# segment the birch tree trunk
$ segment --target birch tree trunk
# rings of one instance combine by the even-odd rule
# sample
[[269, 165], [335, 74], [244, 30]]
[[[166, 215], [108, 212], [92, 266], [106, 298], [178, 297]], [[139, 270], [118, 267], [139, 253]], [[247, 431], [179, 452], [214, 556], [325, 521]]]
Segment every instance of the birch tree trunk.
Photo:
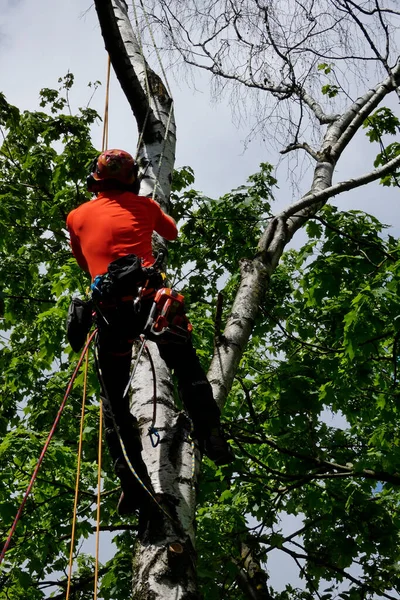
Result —
[[343, 152], [365, 120], [388, 94], [396, 90], [400, 82], [400, 59], [396, 66], [386, 79], [351, 104], [343, 114], [330, 116], [323, 114], [321, 107], [314, 103], [314, 110], [321, 123], [329, 123], [319, 151], [313, 153], [316, 161], [311, 189], [301, 198], [272, 219], [260, 239], [255, 257], [250, 261], [241, 261], [241, 282], [224, 332], [217, 345], [208, 374], [218, 405], [222, 408], [233, 382], [235, 373], [249, 338], [270, 278], [277, 266], [284, 250], [298, 229], [304, 225], [329, 199], [336, 195], [379, 179], [386, 174], [395, 171], [400, 165], [400, 156], [394, 159], [384, 166], [357, 179], [353, 179], [333, 185], [332, 180], [335, 168]]
[[[153, 450], [147, 431], [153, 412], [153, 380], [149, 363], [143, 361], [136, 375], [132, 391], [134, 414], [138, 417], [143, 430], [144, 457], [155, 489], [171, 519], [163, 516], [151, 523], [137, 547], [134, 559], [133, 599], [199, 599], [196, 583], [193, 524], [195, 513], [195, 471], [199, 468], [192, 469], [192, 448], [189, 442], [189, 427], [185, 416], [178, 414], [174, 407], [171, 378], [155, 347], [150, 345], [156, 368], [157, 392], [157, 411], [156, 426], [162, 437], [160, 445]], [[396, 64], [386, 79], [357, 99], [341, 115], [327, 115], [315, 100], [302, 94], [304, 100], [321, 125], [327, 127], [321, 145], [310, 153], [315, 162], [311, 188], [304, 196], [272, 219], [261, 237], [253, 260], [243, 260], [241, 264], [241, 280], [224, 333], [217, 342], [208, 375], [218, 404], [222, 409], [233, 382], [236, 371], [251, 333], [270, 279], [286, 246], [297, 230], [321, 208], [332, 196], [376, 180], [400, 167], [400, 156], [381, 168], [358, 178], [333, 185], [333, 173], [342, 153], [365, 120], [387, 95], [396, 90], [400, 81], [400, 63]], [[103, 37], [115, 71], [134, 113], [139, 131], [143, 130], [143, 142], [139, 151], [139, 160], [146, 173], [141, 192], [150, 195], [158, 178], [157, 196], [164, 210], [168, 210], [168, 201], [175, 149], [175, 126], [171, 111], [172, 100], [160, 78], [150, 70], [143, 58], [129, 19], [127, 5], [123, 0], [95, 0]], [[162, 156], [162, 167], [158, 176], [158, 162]], [[148, 93], [147, 81], [151, 81], [151, 94]]]
[[[155, 425], [162, 441], [154, 448], [155, 436], [150, 437], [148, 431], [153, 419], [153, 373], [148, 359], [143, 355], [135, 375], [131, 391], [132, 413], [138, 418], [142, 433], [143, 454], [157, 497], [165, 512], [156, 510], [137, 543], [133, 561], [133, 599], [187, 600], [199, 598], [196, 583], [193, 523], [195, 512], [195, 471], [193, 457], [194, 448], [190, 440], [190, 423], [184, 414], [179, 413], [175, 407], [171, 377], [154, 343], [147, 343], [154, 363], [156, 378], [156, 414]], [[172, 100], [163, 82], [149, 67], [143, 57], [141, 46], [132, 28], [128, 13], [128, 5], [122, 0], [96, 0], [95, 5], [106, 47], [116, 74], [129, 102], [136, 120], [141, 141], [138, 150], [138, 160], [143, 176], [140, 193], [157, 199], [164, 211], [168, 212], [171, 177], [174, 165], [176, 134]], [[158, 238], [152, 241], [157, 250], [164, 245], [164, 240]]]

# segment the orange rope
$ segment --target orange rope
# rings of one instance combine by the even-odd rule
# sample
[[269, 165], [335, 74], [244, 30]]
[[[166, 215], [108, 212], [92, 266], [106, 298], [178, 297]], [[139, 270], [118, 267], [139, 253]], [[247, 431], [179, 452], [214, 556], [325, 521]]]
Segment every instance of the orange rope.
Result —
[[103, 127], [102, 146], [102, 152], [106, 150], [108, 146], [108, 138], [109, 104], [110, 77], [111, 69], [111, 62], [109, 54], [108, 56], [107, 68], [106, 87], [106, 93], [104, 113]]
[[76, 524], [77, 508], [79, 492], [79, 486], [81, 466], [81, 460], [83, 436], [83, 432], [87, 387], [88, 359], [89, 353], [87, 350], [86, 354], [83, 389], [82, 405], [79, 440], [78, 451], [77, 469], [73, 515], [73, 516], [70, 551], [68, 576], [66, 596], [66, 600], [69, 599], [72, 575], [74, 542], [75, 538]]
[[[96, 539], [95, 562], [94, 587], [94, 600], [97, 600], [98, 577], [99, 565], [100, 520], [101, 481], [102, 444], [102, 425], [103, 419], [102, 402], [100, 399], [99, 416], [99, 431], [98, 454], [98, 478], [96, 527]], [[107, 69], [106, 96], [105, 103], [103, 128], [102, 151], [106, 150], [108, 146], [109, 114], [109, 102], [110, 82], [111, 62], [110, 57], [108, 54]]]
[[95, 565], [94, 588], [94, 600], [97, 600], [98, 574], [99, 556], [100, 521], [100, 508], [101, 486], [101, 473], [102, 451], [102, 404], [100, 400], [99, 429], [98, 456], [98, 481], [97, 504], [96, 529], [96, 544]]

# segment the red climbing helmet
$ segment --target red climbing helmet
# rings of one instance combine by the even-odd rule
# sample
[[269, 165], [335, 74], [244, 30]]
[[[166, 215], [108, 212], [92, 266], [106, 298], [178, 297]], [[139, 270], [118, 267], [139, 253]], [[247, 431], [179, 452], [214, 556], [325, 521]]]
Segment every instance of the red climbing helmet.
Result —
[[87, 186], [89, 191], [98, 191], [101, 187], [101, 182], [108, 180], [113, 180], [128, 186], [133, 184], [137, 180], [138, 170], [138, 166], [136, 162], [128, 152], [118, 149], [110, 149], [101, 153], [93, 162], [91, 168], [91, 172], [87, 180]]

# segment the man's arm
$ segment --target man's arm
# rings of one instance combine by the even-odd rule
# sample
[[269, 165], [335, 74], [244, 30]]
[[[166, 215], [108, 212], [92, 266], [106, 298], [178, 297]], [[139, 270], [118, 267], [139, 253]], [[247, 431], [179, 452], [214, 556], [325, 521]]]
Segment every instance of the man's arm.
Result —
[[171, 217], [162, 211], [161, 207], [153, 200], [155, 206], [157, 211], [155, 224], [154, 229], [157, 233], [166, 239], [172, 241], [176, 239], [178, 235], [178, 231], [175, 220]]
[[67, 219], [67, 228], [69, 232], [70, 237], [70, 241], [72, 252], [80, 267], [85, 271], [89, 273], [88, 265], [84, 256], [81, 250], [79, 239], [75, 234], [73, 228], [72, 223], [71, 212]]

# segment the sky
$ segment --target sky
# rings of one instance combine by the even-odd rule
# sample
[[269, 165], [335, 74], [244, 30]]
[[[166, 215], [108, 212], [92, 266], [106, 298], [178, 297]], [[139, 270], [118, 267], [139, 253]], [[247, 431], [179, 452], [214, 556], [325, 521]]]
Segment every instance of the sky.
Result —
[[[105, 83], [107, 57], [94, 8], [89, 0], [37, 0], [33, 2], [29, 0], [0, 0], [0, 87], [9, 102], [27, 109], [37, 109], [39, 90], [43, 87], [57, 87], [57, 79], [70, 71], [75, 75], [76, 85], [70, 98], [74, 107], [86, 105], [91, 92], [86, 86], [89, 81], [99, 80]], [[195, 170], [197, 187], [209, 195], [219, 195], [243, 183], [250, 174], [256, 171], [260, 162], [267, 159], [262, 153], [262, 148], [257, 144], [248, 152], [244, 154], [242, 141], [246, 134], [245, 130], [237, 130], [232, 125], [230, 111], [226, 106], [216, 105], [211, 106], [205, 78], [196, 77], [197, 93], [188, 90], [183, 83], [180, 90], [170, 72], [169, 83], [173, 90], [178, 133], [176, 165], [191, 165]], [[134, 153], [136, 148], [137, 135], [136, 126], [129, 107], [115, 77], [112, 77], [110, 101], [110, 128], [109, 147], [118, 147]], [[92, 105], [102, 116], [104, 105], [104, 84], [95, 96]], [[94, 134], [94, 142], [97, 147], [101, 147], [101, 127]], [[205, 133], [204, 122], [207, 126]]]
[[[57, 79], [69, 72], [74, 73], [76, 84], [71, 95], [71, 104], [76, 108], [87, 104], [90, 94], [87, 84], [97, 80], [105, 82], [107, 57], [94, 7], [90, 0], [0, 0], [0, 88], [9, 102], [26, 109], [38, 109], [39, 90], [43, 87], [57, 87]], [[258, 170], [260, 162], [278, 164], [279, 156], [259, 140], [255, 139], [245, 148], [244, 142], [250, 130], [245, 126], [237, 127], [232, 122], [231, 110], [225, 97], [220, 103], [210, 101], [209, 80], [205, 74], [197, 72], [194, 76], [194, 88], [190, 89], [186, 81], [177, 82], [171, 72], [167, 71], [170, 86], [173, 92], [177, 127], [177, 166], [189, 165], [194, 169], [196, 178], [195, 187], [209, 196], [216, 197], [246, 182], [247, 177]], [[397, 190], [386, 190], [376, 184], [341, 195], [337, 202], [340, 207], [366, 209], [400, 231]], [[118, 147], [134, 153], [136, 148], [137, 136], [136, 126], [129, 107], [116, 79], [112, 75], [110, 102], [110, 128], [109, 147]], [[335, 177], [336, 181], [360, 175], [370, 168], [377, 149], [366, 143], [363, 135], [357, 137], [339, 165]], [[277, 211], [298, 198], [298, 193], [291, 188], [288, 176], [287, 163], [283, 162], [277, 171], [278, 187], [275, 194]], [[93, 97], [92, 106], [102, 115], [104, 107], [104, 84]], [[100, 124], [93, 131], [93, 144], [100, 148], [102, 131]], [[311, 176], [310, 170], [298, 184], [302, 193], [307, 191]]]
[[[70, 71], [74, 74], [76, 83], [71, 94], [72, 107], [86, 106], [91, 93], [86, 84], [98, 80], [105, 82], [107, 58], [95, 11], [90, 0], [0, 0], [0, 91], [4, 93], [8, 101], [22, 109], [39, 109], [39, 90], [44, 87], [56, 88], [58, 79]], [[238, 128], [233, 125], [230, 108], [225, 100], [220, 103], [211, 103], [207, 76], [195, 75], [195, 90], [188, 88], [185, 80], [178, 84], [171, 75], [169, 82], [173, 92], [177, 125], [177, 166], [190, 165], [194, 169], [196, 177], [195, 187], [210, 196], [216, 197], [244, 183], [249, 175], [257, 171], [260, 161], [277, 164], [278, 156], [256, 139], [245, 149], [244, 141], [248, 132], [244, 125]], [[391, 234], [400, 235], [399, 189], [387, 190], [376, 184], [341, 196], [336, 202], [342, 208], [365, 209], [392, 226]], [[137, 140], [136, 125], [116, 78], [111, 78], [109, 147], [122, 148], [134, 154]], [[335, 177], [336, 181], [360, 175], [370, 168], [375, 151], [362, 136], [358, 136], [340, 164]], [[285, 583], [300, 584], [293, 570], [291, 560], [277, 551], [268, 562], [272, 585], [279, 590]], [[288, 182], [287, 167], [284, 163], [277, 171], [278, 187], [276, 191], [277, 207], [282, 208], [297, 198]], [[104, 85], [96, 94], [91, 105], [102, 115], [104, 104]], [[101, 125], [93, 129], [94, 146], [101, 147]], [[283, 524], [285, 532], [290, 533], [300, 525], [286, 519]], [[309, 172], [298, 184], [303, 193], [307, 190], [311, 176]]]

